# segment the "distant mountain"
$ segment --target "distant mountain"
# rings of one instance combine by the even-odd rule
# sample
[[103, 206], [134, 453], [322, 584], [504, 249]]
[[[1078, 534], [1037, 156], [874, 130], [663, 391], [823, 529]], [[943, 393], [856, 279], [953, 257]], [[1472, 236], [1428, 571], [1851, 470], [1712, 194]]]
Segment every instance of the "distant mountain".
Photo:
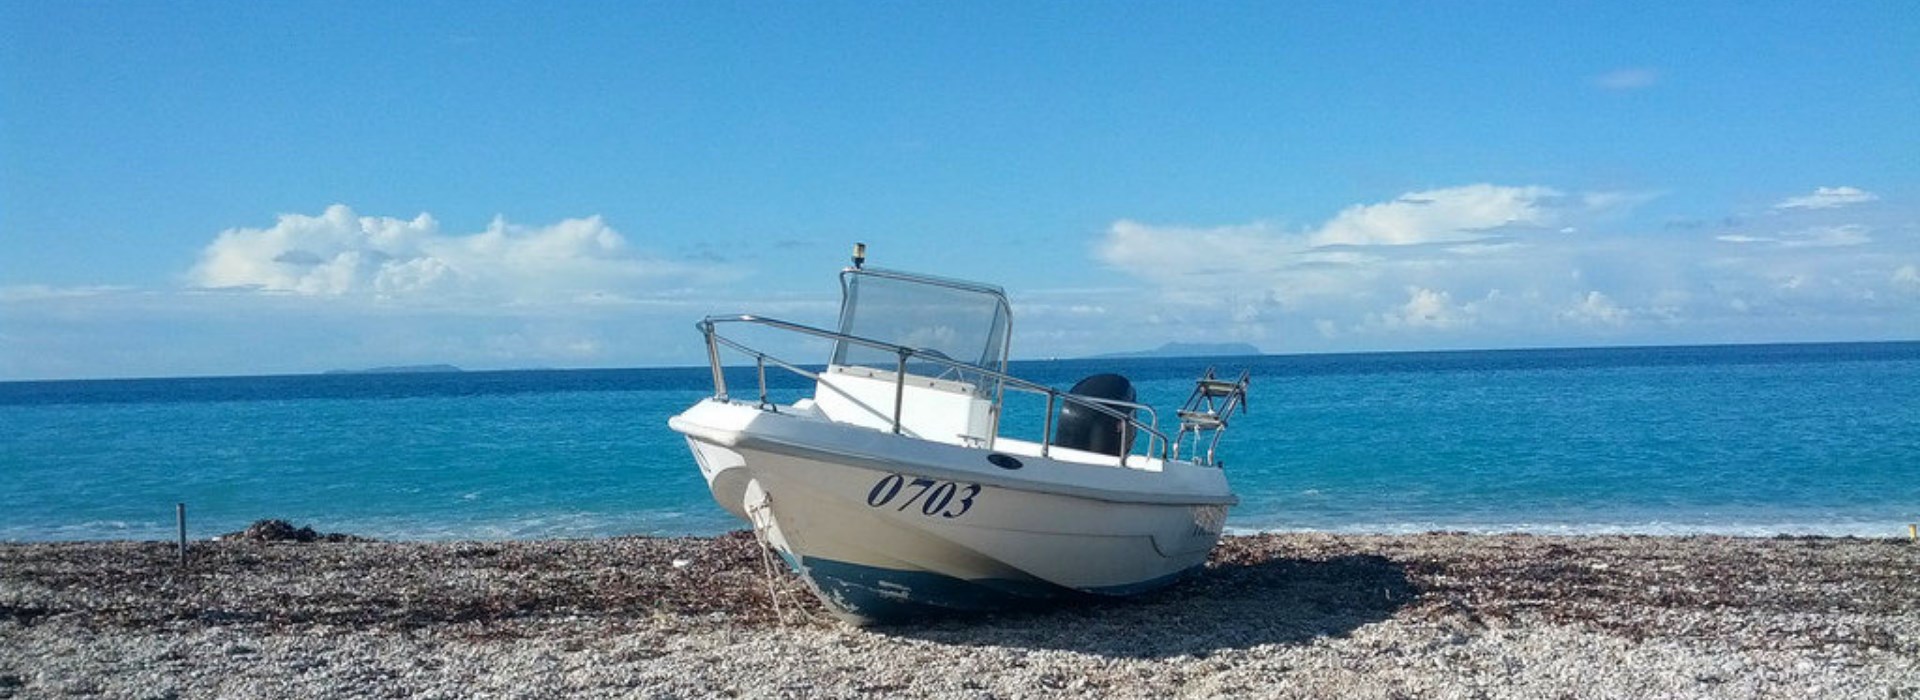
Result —
[[1169, 342], [1155, 349], [1097, 355], [1096, 358], [1160, 358], [1183, 357], [1239, 356], [1263, 355], [1262, 351], [1250, 344], [1242, 343], [1185, 343]]
[[425, 365], [388, 366], [356, 370], [341, 369], [329, 370], [323, 373], [328, 375], [349, 374], [397, 374], [420, 373], [439, 373], [462, 372], [461, 368], [448, 364], [431, 364]]

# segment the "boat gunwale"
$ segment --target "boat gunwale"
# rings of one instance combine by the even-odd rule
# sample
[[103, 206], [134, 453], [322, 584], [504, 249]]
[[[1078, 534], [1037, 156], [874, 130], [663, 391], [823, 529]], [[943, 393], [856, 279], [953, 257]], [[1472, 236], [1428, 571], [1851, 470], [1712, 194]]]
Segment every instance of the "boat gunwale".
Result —
[[[1025, 478], [1014, 474], [945, 465], [923, 459], [903, 463], [900, 454], [886, 456], [875, 452], [826, 446], [822, 440], [813, 445], [792, 438], [710, 425], [694, 421], [684, 413], [669, 420], [671, 428], [689, 437], [734, 450], [767, 452], [806, 460], [845, 465], [882, 473], [900, 473], [981, 484], [1001, 488], [1112, 503], [1180, 507], [1203, 506], [1236, 506], [1240, 499], [1229, 491], [1223, 494], [1118, 489]], [[830, 429], [870, 440], [903, 439], [939, 451], [951, 450], [983, 456], [1006, 453], [988, 448], [949, 444], [760, 408], [751, 404], [714, 397], [702, 401], [699, 405], [717, 405], [758, 414], [748, 422], [763, 420], [788, 420], [812, 422], [811, 430]], [[1172, 480], [1165, 470], [1169, 468], [1209, 469], [1200, 463], [1163, 459], [1161, 470], [1153, 471], [1113, 465], [1069, 461], [1049, 457], [1021, 456], [1065, 468], [1114, 470], [1144, 480]]]

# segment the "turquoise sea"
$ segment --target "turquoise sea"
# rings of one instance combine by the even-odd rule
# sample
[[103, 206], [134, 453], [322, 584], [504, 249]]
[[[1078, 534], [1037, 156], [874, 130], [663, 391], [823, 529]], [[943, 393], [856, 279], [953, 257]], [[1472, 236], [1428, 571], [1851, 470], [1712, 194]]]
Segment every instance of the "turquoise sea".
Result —
[[[1424, 531], [1428, 530], [1905, 536], [1907, 523], [1920, 522], [1920, 342], [1016, 362], [1014, 373], [1063, 389], [1087, 374], [1112, 370], [1131, 377], [1144, 400], [1169, 416], [1204, 367], [1253, 371], [1251, 411], [1235, 421], [1222, 447], [1226, 470], [1243, 503], [1230, 514], [1229, 530]], [[666, 427], [666, 418], [713, 391], [706, 368], [340, 375], [0, 383], [0, 540], [170, 539], [176, 502], [188, 504], [191, 536], [208, 537], [267, 517], [323, 529], [393, 539], [482, 539], [714, 534], [740, 526], [712, 502], [680, 437]], [[1014, 406], [1005, 422], [1038, 426], [1038, 411]], [[775, 399], [799, 397], [805, 384], [777, 378]], [[751, 387], [749, 369], [730, 382]]]

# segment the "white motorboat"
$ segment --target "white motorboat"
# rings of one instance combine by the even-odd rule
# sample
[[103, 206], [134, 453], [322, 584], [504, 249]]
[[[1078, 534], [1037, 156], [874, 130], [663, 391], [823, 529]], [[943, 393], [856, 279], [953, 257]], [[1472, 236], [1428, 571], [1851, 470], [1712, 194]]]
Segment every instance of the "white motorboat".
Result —
[[[1153, 409], [1137, 403], [1128, 380], [1113, 374], [1095, 375], [1064, 392], [1007, 375], [1011, 308], [1001, 288], [865, 266], [863, 245], [841, 277], [843, 300], [837, 331], [752, 315], [710, 316], [701, 322], [717, 393], [669, 420], [685, 436], [715, 499], [726, 510], [747, 521], [837, 615], [862, 625], [955, 610], [985, 610], [1075, 595], [1126, 595], [1164, 586], [1203, 564], [1219, 537], [1229, 508], [1238, 502], [1213, 454], [1229, 418], [1244, 405], [1248, 375], [1224, 381], [1208, 370], [1179, 412], [1179, 428], [1171, 438], [1162, 432]], [[832, 348], [830, 362], [810, 369], [778, 359], [736, 339], [746, 333], [794, 334]], [[810, 379], [813, 395], [781, 406], [768, 399], [767, 365]], [[1023, 439], [1002, 434], [1003, 410], [1014, 396], [1044, 407]], [[730, 392], [723, 362], [736, 352], [754, 368], [758, 395], [745, 399]]]

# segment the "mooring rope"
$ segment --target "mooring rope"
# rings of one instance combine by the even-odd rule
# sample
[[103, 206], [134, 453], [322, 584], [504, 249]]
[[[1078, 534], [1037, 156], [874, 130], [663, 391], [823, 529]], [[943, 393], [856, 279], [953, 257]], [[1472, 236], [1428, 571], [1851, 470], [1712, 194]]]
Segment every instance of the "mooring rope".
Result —
[[781, 604], [777, 567], [774, 561], [775, 556], [770, 538], [766, 531], [771, 520], [770, 505], [770, 498], [763, 497], [762, 501], [748, 506], [749, 517], [753, 525], [753, 531], [760, 550], [768, 588], [768, 594], [778, 622], [784, 629], [788, 622], [786, 614]]

